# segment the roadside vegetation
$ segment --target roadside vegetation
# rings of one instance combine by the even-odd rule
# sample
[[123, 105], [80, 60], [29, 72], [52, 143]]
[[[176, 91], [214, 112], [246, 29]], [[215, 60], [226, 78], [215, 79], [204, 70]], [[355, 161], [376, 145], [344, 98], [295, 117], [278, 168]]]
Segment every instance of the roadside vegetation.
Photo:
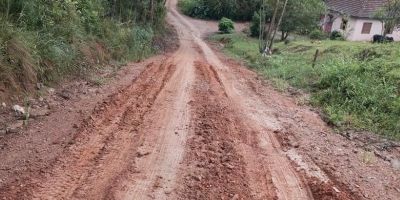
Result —
[[224, 17], [220, 20], [219, 25], [219, 31], [226, 34], [227, 33], [231, 33], [233, 32], [235, 28], [234, 27], [234, 22], [231, 20], [227, 18]]
[[[245, 60], [249, 66], [255, 69], [274, 83], [277, 88], [284, 91], [290, 86], [301, 89], [311, 94], [310, 104], [321, 107], [330, 123], [342, 129], [355, 128], [376, 132], [390, 137], [400, 139], [400, 44], [396, 43], [388, 44], [377, 44], [358, 42], [334, 41], [329, 40], [317, 41], [303, 39], [286, 44], [283, 42], [277, 43], [275, 53], [269, 57], [261, 57], [258, 51], [258, 40], [250, 38], [243, 34], [214, 35], [213, 40], [225, 42], [225, 51], [230, 55]], [[317, 48], [320, 52], [314, 67], [313, 62]]]
[[235, 20], [250, 20], [253, 15], [255, 10], [257, 10], [260, 4], [260, 0], [179, 0], [178, 6], [183, 13], [189, 16], [197, 18], [206, 19], [212, 19], [219, 20], [224, 17], [229, 18]]
[[[84, 75], [88, 71], [98, 68], [113, 61], [124, 62], [130, 60], [139, 60], [155, 52], [152, 43], [157, 36], [163, 32], [164, 17], [165, 13], [164, 1], [160, 0], [131, 1], [127, 0], [78, 0], [58, 1], [36, 0], [29, 1], [23, 0], [0, 0], [0, 93], [14, 90], [14, 93], [31, 92], [37, 83], [46, 84], [56, 82], [62, 78], [68, 76]], [[1, 95], [3, 100], [5, 95]]]

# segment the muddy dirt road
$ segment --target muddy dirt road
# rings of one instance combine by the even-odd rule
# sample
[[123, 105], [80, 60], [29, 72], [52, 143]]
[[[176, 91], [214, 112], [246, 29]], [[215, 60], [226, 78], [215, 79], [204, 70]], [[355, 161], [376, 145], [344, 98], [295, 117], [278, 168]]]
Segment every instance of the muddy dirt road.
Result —
[[[214, 23], [193, 20], [183, 16], [176, 10], [176, 0], [169, 0], [168, 5], [168, 20], [178, 31], [180, 47], [173, 53], [145, 61], [134, 79], [120, 89], [111, 88], [113, 92], [98, 103], [87, 118], [80, 122], [76, 129], [62, 131], [62, 123], [69, 124], [68, 120], [58, 121], [60, 130], [42, 128], [41, 133], [48, 131], [59, 132], [54, 142], [49, 136], [46, 142], [24, 148], [21, 140], [10, 140], [20, 144], [20, 149], [5, 148], [1, 153], [4, 160], [0, 173], [5, 177], [0, 183], [0, 199], [153, 199], [273, 199], [286, 200], [327, 199], [395, 199], [400, 197], [399, 182], [399, 171], [390, 166], [390, 162], [377, 162], [367, 165], [359, 157], [364, 150], [355, 143], [333, 133], [317, 114], [306, 107], [297, 105], [294, 98], [280, 94], [261, 81], [255, 74], [231, 60], [225, 58], [204, 41], [203, 36], [216, 28]], [[24, 156], [30, 166], [23, 170], [14, 170], [19, 156]], [[62, 134], [68, 135], [64, 146], [57, 146], [57, 139], [66, 137]], [[30, 160], [29, 156], [32, 151], [38, 154]]]

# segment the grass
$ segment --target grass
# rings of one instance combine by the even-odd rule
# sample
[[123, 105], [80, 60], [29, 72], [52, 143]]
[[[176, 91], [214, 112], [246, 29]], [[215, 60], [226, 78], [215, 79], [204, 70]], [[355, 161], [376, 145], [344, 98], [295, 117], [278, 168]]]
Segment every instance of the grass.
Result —
[[134, 17], [148, 11], [140, 7], [146, 7], [151, 2], [143, 1], [114, 1], [115, 7], [111, 6], [104, 1], [92, 1], [88, 0], [74, 1], [31, 1], [16, 0], [12, 1], [0, 1], [0, 101], [10, 101], [19, 97], [24, 93], [31, 94], [36, 92], [35, 87], [36, 83], [42, 83], [46, 85], [52, 85], [64, 78], [77, 77], [85, 77], [98, 68], [115, 63], [125, 63], [129, 61], [139, 61], [157, 52], [153, 43], [156, 37], [162, 37], [165, 31], [164, 22], [165, 9], [162, 3], [158, 2], [159, 8], [155, 10], [152, 16]]
[[153, 31], [149, 28], [139, 27], [130, 27], [121, 25], [114, 21], [104, 22], [100, 36], [87, 35], [83, 36], [74, 36], [71, 42], [67, 38], [55, 36], [47, 32], [42, 33], [14, 27], [10, 27], [6, 29], [2, 29], [0, 35], [0, 88], [3, 87], [9, 90], [15, 90], [19, 93], [24, 92], [32, 92], [36, 83], [53, 84], [66, 77], [73, 76], [77, 76], [84, 77], [96, 68], [110, 64], [110, 61], [116, 61], [122, 63], [129, 61], [137, 61], [147, 57], [155, 52], [152, 46], [152, 42], [154, 35]]
[[[328, 122], [340, 129], [354, 129], [370, 131], [392, 138], [400, 139], [400, 43], [384, 44], [375, 44], [363, 42], [329, 41], [331, 40], [317, 41], [303, 40], [293, 41], [288, 44], [281, 42], [276, 44], [277, 53], [267, 58], [261, 57], [258, 52], [258, 41], [241, 34], [227, 34], [225, 35], [214, 35], [211, 39], [225, 43], [224, 51], [232, 57], [244, 60], [249, 66], [262, 74], [267, 78], [280, 90], [285, 90], [290, 86], [301, 89], [311, 94], [310, 104], [320, 107], [327, 117]], [[320, 53], [316, 65], [312, 68], [313, 57], [317, 49]]]

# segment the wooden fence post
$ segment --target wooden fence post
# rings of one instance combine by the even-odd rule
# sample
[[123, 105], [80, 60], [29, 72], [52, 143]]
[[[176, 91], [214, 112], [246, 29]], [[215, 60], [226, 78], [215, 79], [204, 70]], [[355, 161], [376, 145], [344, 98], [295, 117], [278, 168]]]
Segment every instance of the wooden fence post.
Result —
[[317, 49], [315, 53], [312, 65], [313, 69], [315, 67], [317, 59], [319, 55], [319, 49]]

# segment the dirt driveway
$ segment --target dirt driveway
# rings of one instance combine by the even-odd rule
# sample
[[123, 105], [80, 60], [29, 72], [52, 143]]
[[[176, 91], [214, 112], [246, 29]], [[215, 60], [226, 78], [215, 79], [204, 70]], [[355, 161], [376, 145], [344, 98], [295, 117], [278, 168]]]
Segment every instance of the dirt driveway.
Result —
[[[0, 155], [3, 161], [0, 165], [0, 199], [171, 199], [277, 199], [282, 200], [329, 199], [400, 199], [400, 172], [391, 162], [399, 156], [398, 146], [384, 152], [373, 146], [367, 151], [361, 140], [352, 140], [334, 133], [322, 120], [318, 114], [308, 107], [299, 104], [296, 98], [277, 92], [255, 74], [238, 63], [226, 58], [204, 41], [202, 36], [217, 29], [215, 23], [189, 19], [176, 11], [176, 0], [169, 0], [168, 5], [168, 21], [177, 29], [180, 46], [175, 52], [147, 60], [140, 64], [131, 64], [121, 77], [120, 85], [109, 86], [103, 90], [105, 94], [75, 102], [69, 113], [61, 109], [41, 121], [44, 125], [36, 128], [35, 132], [25, 133], [2, 142], [3, 146]], [[86, 109], [89, 114], [81, 119], [75, 112]]]

